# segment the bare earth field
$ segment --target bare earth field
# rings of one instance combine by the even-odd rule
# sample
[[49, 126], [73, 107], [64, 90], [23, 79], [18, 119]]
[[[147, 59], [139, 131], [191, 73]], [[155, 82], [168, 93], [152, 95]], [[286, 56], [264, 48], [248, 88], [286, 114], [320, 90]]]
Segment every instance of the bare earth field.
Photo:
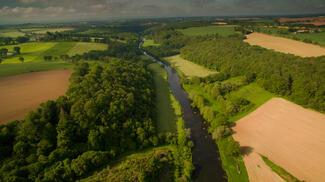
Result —
[[325, 116], [324, 114], [309, 110], [281, 98], [274, 98], [269, 101], [247, 116], [239, 120], [234, 128], [235, 133], [234, 138], [240, 143], [241, 147], [250, 148], [244, 156], [244, 161], [251, 181], [281, 181], [274, 172], [272, 175], [271, 169], [265, 169], [266, 165], [258, 154], [268, 157], [271, 161], [280, 166], [300, 180], [319, 182], [324, 181], [325, 167]]
[[265, 48], [274, 50], [279, 52], [288, 53], [303, 57], [316, 57], [325, 55], [325, 48], [315, 45], [302, 42], [285, 38], [272, 36], [267, 34], [259, 33], [254, 32], [254, 33], [247, 35], [247, 39], [244, 41], [252, 45], [257, 45]]
[[59, 96], [64, 95], [69, 85], [69, 79], [71, 74], [71, 70], [57, 70], [55, 71], [50, 71], [30, 73], [13, 76], [2, 78], [0, 80], [0, 124], [10, 121], [18, 119], [23, 119], [26, 114], [36, 108], [42, 103], [48, 100], [55, 99]]

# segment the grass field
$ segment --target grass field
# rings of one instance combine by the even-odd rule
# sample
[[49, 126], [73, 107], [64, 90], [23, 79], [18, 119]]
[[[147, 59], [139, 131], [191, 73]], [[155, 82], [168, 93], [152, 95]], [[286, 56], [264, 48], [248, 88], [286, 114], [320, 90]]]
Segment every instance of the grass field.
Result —
[[143, 47], [154, 46], [158, 46], [161, 44], [155, 43], [156, 42], [152, 39], [145, 39], [143, 45], [142, 44]]
[[0, 30], [0, 37], [10, 37], [15, 38], [20, 36], [24, 36], [26, 34], [22, 32], [21, 32], [16, 29], [8, 29], [6, 30]]
[[289, 173], [281, 167], [277, 165], [270, 160], [266, 157], [265, 156], [261, 156], [263, 160], [271, 169], [285, 180], [285, 181], [290, 182], [300, 182], [300, 180], [299, 180], [295, 177]]
[[31, 33], [40, 34], [44, 34], [48, 32], [54, 33], [55, 32], [61, 32], [73, 30], [73, 28], [28, 28], [24, 29], [21, 29], [22, 32]]
[[165, 70], [158, 64], [157, 63], [153, 63], [149, 65], [149, 68], [153, 73], [155, 83], [156, 93], [156, 110], [157, 110], [156, 114], [157, 128], [159, 132], [172, 132], [176, 131], [176, 118], [175, 113], [172, 106], [172, 102], [170, 96], [171, 92], [170, 94], [169, 86], [167, 80], [167, 74]]
[[73, 46], [75, 47], [73, 47], [68, 51], [68, 55], [73, 56], [71, 55], [82, 54], [88, 52], [92, 50], [105, 50], [109, 47], [106, 44], [92, 43], [78, 42], [78, 43]]
[[77, 54], [82, 54], [91, 50], [103, 50], [107, 49], [107, 45], [105, 44], [94, 43], [72, 42], [30, 42], [32, 43], [27, 43], [15, 45], [5, 46], [0, 46], [0, 48], [6, 48], [11, 52], [13, 51], [14, 46], [19, 46], [21, 49], [21, 55], [11, 56], [5, 59], [2, 64], [11, 63], [20, 63], [19, 58], [20, 57], [24, 57], [25, 61], [23, 62], [39, 62], [43, 61], [43, 56], [48, 55], [59, 57], [60, 55], [67, 54], [71, 56]]
[[181, 71], [185, 76], [190, 77], [195, 77], [193, 76], [201, 77], [205, 77], [212, 74], [217, 73], [216, 71], [212, 71], [204, 67], [189, 61], [184, 59], [179, 56], [181, 55], [179, 55], [170, 57], [163, 58], [167, 61], [172, 64], [173, 67]]
[[198, 27], [194, 27], [183, 29], [182, 29], [177, 30], [181, 32], [185, 35], [192, 36], [206, 35], [213, 34], [218, 34], [225, 37], [230, 35], [237, 34], [239, 33], [234, 30], [235, 26], [231, 25], [223, 25], [221, 26], [212, 26]]
[[25, 73], [41, 71], [53, 70], [58, 69], [69, 69], [73, 67], [73, 65], [69, 63], [63, 62], [27, 62], [29, 63], [17, 64], [0, 64], [0, 77], [4, 77], [14, 75]]

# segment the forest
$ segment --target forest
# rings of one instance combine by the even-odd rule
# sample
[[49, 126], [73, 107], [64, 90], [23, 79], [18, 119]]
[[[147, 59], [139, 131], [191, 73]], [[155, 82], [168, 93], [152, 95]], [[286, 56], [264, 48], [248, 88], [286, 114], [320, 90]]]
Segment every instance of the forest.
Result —
[[159, 141], [153, 120], [153, 82], [149, 72], [140, 63], [113, 61], [106, 65], [90, 65], [86, 63], [81, 63], [76, 67], [71, 79], [71, 84], [66, 96], [61, 97], [55, 101], [49, 101], [43, 104], [36, 110], [29, 113], [23, 121], [16, 121], [0, 127], [0, 145], [1, 161], [0, 178], [6, 181], [56, 181], [60, 180], [71, 181], [81, 178], [93, 170], [110, 161], [120, 154], [124, 152], [158, 145]]
[[204, 41], [190, 44], [181, 49], [181, 56], [186, 59], [207, 67], [211, 69], [217, 70], [223, 74], [228, 75], [232, 77], [236, 76], [245, 75], [254, 80], [265, 89], [277, 95], [286, 97], [301, 105], [323, 112], [325, 111], [325, 78], [323, 77], [325, 69], [325, 57], [309, 58], [301, 58], [296, 56], [279, 53], [254, 46], [251, 46], [244, 42], [239, 38], [234, 37], [230, 38], [224, 38], [217, 36]]

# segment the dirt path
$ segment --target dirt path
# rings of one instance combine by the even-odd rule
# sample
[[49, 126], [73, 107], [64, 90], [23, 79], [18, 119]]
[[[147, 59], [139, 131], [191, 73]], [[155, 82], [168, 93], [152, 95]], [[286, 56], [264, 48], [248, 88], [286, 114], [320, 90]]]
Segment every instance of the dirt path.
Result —
[[259, 153], [267, 157], [272, 161], [282, 167], [287, 171], [299, 179], [307, 181], [320, 182], [324, 180], [325, 168], [325, 115], [314, 111], [309, 110], [283, 99], [277, 98], [272, 99], [252, 113], [238, 121], [234, 129], [235, 133], [234, 138], [239, 141], [241, 146], [251, 147], [253, 151], [243, 158], [250, 177], [254, 181], [268, 181], [272, 180], [268, 173], [270, 173], [258, 168], [261, 159], [257, 159], [256, 153]]
[[51, 99], [55, 99], [59, 96], [64, 94], [68, 87], [69, 83], [69, 78], [71, 74], [71, 70], [57, 70], [55, 71], [50, 71], [30, 73], [2, 78], [0, 80], [0, 124], [10, 121], [18, 119], [23, 119], [26, 114], [30, 111], [38, 107], [40, 103], [44, 102]]
[[298, 41], [285, 38], [273, 36], [265, 34], [255, 32], [248, 35], [247, 34], [247, 39], [244, 41], [252, 45], [257, 45], [265, 48], [274, 50], [279, 52], [288, 53], [303, 57], [316, 57], [325, 55], [325, 48], [319, 46]]

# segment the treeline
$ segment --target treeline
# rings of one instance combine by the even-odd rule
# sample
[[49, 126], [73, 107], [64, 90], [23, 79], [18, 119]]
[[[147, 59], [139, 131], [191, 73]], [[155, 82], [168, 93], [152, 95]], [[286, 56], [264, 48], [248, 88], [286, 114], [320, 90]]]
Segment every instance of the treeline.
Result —
[[223, 75], [237, 76], [242, 75], [246, 75], [257, 80], [258, 83], [267, 90], [274, 93], [288, 98], [301, 105], [315, 109], [322, 112], [325, 112], [325, 57], [311, 58], [301, 58], [296, 56], [279, 53], [254, 46], [251, 46], [236, 37], [230, 38], [215, 37], [215, 38], [197, 43], [193, 43], [185, 47], [181, 51], [181, 56], [189, 60], [212, 69], [218, 70]]
[[55, 101], [49, 101], [43, 104], [36, 110], [28, 114], [24, 120], [0, 126], [0, 181], [74, 181], [87, 175], [93, 170], [113, 160], [120, 154], [127, 151], [144, 148], [150, 146], [156, 146], [160, 142], [156, 132], [153, 120], [154, 99], [153, 82], [150, 73], [139, 63], [113, 61], [106, 66], [99, 65], [89, 66], [86, 62], [77, 66], [71, 78], [71, 84], [66, 96], [61, 97]]
[[29, 42], [27, 41], [31, 40], [27, 37], [25, 36], [21, 36], [16, 38], [8, 37], [0, 37], [0, 45], [11, 45], [16, 44]]

